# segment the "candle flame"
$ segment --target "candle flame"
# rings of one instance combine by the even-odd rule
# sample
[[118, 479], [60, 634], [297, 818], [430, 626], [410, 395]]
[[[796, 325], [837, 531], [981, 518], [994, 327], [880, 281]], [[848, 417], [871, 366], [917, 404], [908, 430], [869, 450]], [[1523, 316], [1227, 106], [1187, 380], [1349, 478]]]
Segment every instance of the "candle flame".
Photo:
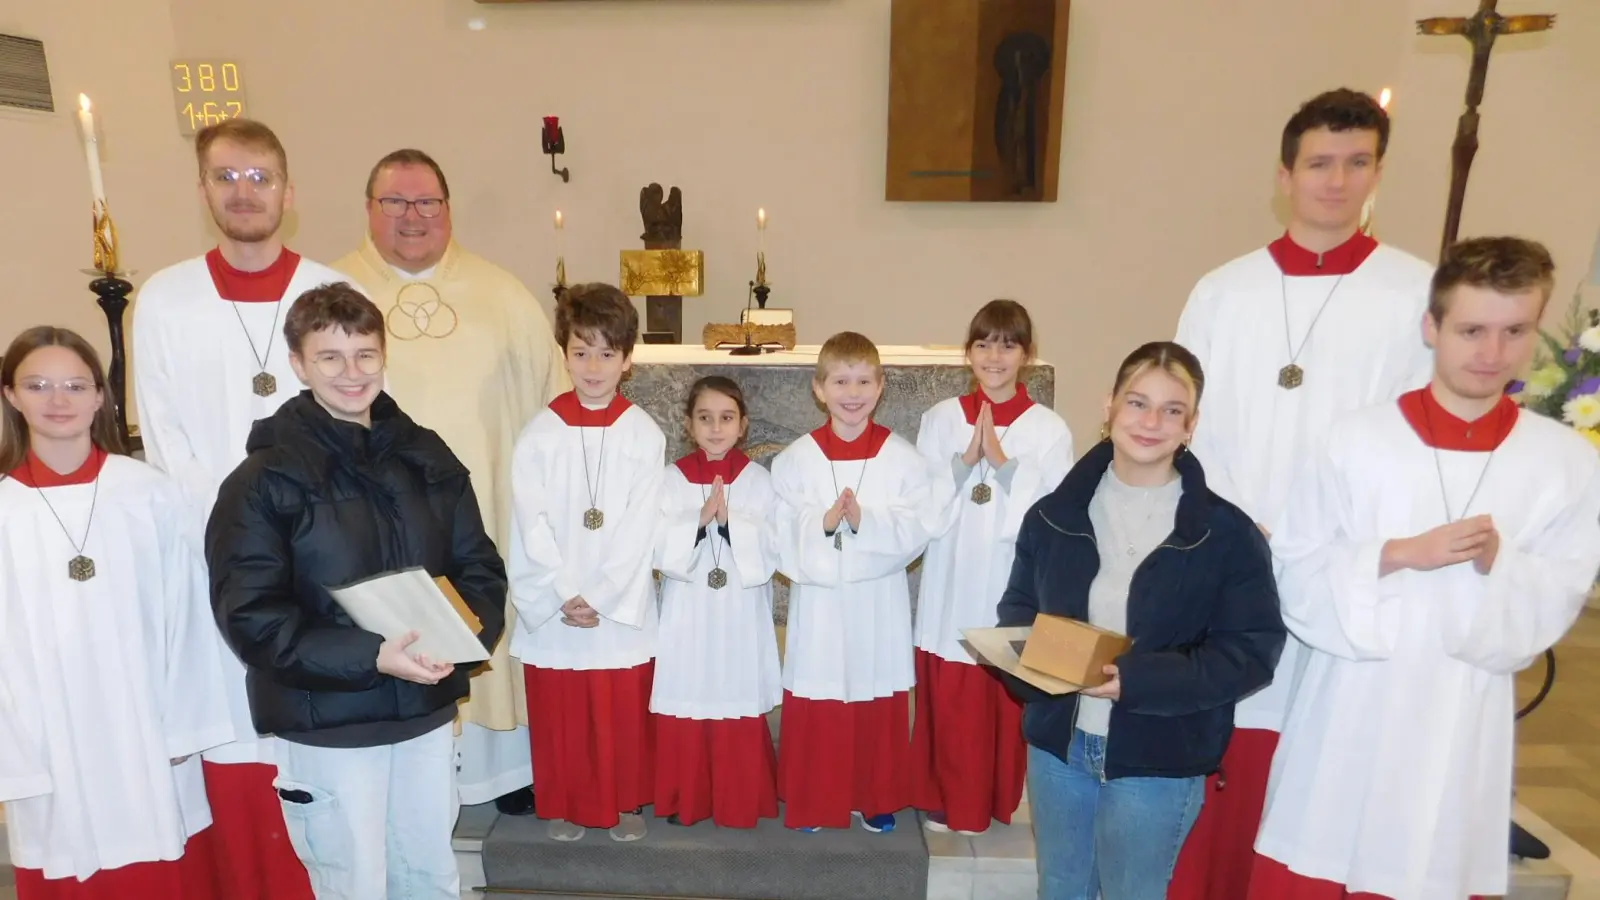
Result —
[[562, 211], [559, 209], [555, 211], [554, 218], [555, 229], [563, 229], [564, 225], [564, 220]]
[[766, 214], [764, 208], [758, 208], [758, 214], [757, 218], [758, 224], [758, 229], [764, 229], [766, 225]]
[[1392, 90], [1388, 87], [1381, 89], [1378, 102], [1381, 107], [1386, 111], [1392, 99]]
[[80, 107], [84, 112], [89, 112], [91, 109], [91, 103], [87, 95], [80, 93], [79, 97]]

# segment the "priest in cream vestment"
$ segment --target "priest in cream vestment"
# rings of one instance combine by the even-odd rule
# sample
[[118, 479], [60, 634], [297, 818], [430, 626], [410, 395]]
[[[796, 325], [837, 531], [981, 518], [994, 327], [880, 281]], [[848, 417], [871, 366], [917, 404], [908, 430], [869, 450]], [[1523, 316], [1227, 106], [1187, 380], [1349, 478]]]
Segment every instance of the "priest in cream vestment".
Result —
[[[437, 432], [469, 469], [488, 533], [504, 553], [510, 518], [510, 466], [514, 442], [524, 426], [557, 395], [570, 387], [549, 322], [535, 298], [513, 275], [453, 242], [448, 184], [436, 161], [418, 150], [399, 150], [383, 158], [373, 169], [366, 188], [369, 233], [361, 248], [336, 262], [333, 267], [348, 275], [385, 312], [388, 334], [387, 389], [420, 424]], [[527, 710], [520, 666], [508, 656], [508, 640], [500, 641], [488, 666], [474, 675], [469, 700], [462, 708], [459, 748], [461, 803], [474, 804], [497, 800], [502, 813], [527, 814], [532, 806]], [[507, 605], [508, 636], [514, 611]]]

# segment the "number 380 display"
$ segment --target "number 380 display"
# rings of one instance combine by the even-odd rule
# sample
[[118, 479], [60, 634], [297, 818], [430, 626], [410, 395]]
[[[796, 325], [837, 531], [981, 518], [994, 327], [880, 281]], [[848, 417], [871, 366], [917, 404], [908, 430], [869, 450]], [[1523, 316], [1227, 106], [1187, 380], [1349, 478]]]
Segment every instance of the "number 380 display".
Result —
[[244, 90], [239, 67], [235, 62], [219, 60], [176, 60], [171, 63], [171, 75], [179, 130], [181, 134], [192, 135], [209, 125], [228, 119], [247, 116]]

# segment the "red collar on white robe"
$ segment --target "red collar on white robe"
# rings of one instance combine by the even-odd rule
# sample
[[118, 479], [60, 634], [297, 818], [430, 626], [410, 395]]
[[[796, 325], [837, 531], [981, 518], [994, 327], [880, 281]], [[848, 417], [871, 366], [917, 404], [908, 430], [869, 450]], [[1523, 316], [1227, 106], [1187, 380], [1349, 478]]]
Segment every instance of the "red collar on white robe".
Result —
[[1352, 274], [1379, 245], [1370, 235], [1357, 231], [1351, 238], [1342, 244], [1320, 254], [1302, 247], [1293, 241], [1287, 233], [1268, 245], [1268, 250], [1284, 275], [1294, 277], [1339, 276]]
[[1513, 430], [1520, 412], [1517, 404], [1504, 395], [1492, 409], [1476, 420], [1469, 422], [1454, 415], [1440, 405], [1428, 386], [1402, 395], [1398, 402], [1406, 421], [1427, 446], [1443, 450], [1470, 452], [1489, 452], [1498, 448]]
[[578, 398], [575, 391], [569, 391], [558, 396], [550, 402], [549, 406], [569, 427], [610, 427], [633, 404], [619, 393], [615, 394], [612, 401], [605, 408], [593, 409], [585, 407]]
[[890, 429], [875, 422], [869, 422], [867, 429], [854, 441], [846, 441], [835, 434], [829, 424], [824, 424], [821, 428], [814, 430], [811, 434], [826, 458], [832, 461], [856, 461], [874, 458], [878, 453], [891, 434]]
[[222, 299], [232, 302], [276, 302], [283, 299], [302, 257], [285, 247], [275, 261], [266, 268], [256, 272], [245, 272], [234, 267], [225, 260], [217, 247], [206, 253], [205, 259], [215, 287]]
[[11, 478], [28, 487], [43, 488], [90, 484], [98, 477], [107, 457], [107, 452], [95, 445], [84, 463], [76, 471], [66, 474], [58, 473], [45, 464], [30, 450], [24, 463], [9, 473]]
[[996, 402], [983, 393], [981, 388], [960, 398], [960, 403], [968, 424], [975, 424], [983, 403], [990, 403], [994, 427], [1008, 427], [1028, 409], [1034, 404], [1027, 392], [1025, 386], [1019, 383], [1012, 398], [1003, 402]]
[[711, 485], [717, 477], [721, 477], [725, 485], [731, 485], [751, 461], [740, 449], [734, 448], [728, 451], [721, 460], [709, 460], [703, 449], [697, 448], [695, 451], [677, 460], [675, 464], [690, 484], [701, 485]]

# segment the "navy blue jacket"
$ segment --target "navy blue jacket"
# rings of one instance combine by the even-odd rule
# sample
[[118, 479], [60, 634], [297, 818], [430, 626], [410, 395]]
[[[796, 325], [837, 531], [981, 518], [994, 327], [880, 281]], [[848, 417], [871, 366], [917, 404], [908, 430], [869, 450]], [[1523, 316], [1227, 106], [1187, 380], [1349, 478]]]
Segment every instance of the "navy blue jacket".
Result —
[[[1105, 777], [1191, 777], [1216, 772], [1233, 730], [1234, 703], [1269, 683], [1286, 639], [1268, 546], [1257, 526], [1240, 509], [1207, 490], [1201, 465], [1190, 452], [1180, 451], [1175, 463], [1182, 483], [1173, 532], [1136, 568], [1128, 595], [1127, 624], [1132, 646], [1118, 661], [1122, 697], [1112, 706], [1105, 763]], [[1009, 584], [997, 608], [1000, 626], [1030, 625], [1040, 612], [1087, 621], [1090, 587], [1101, 562], [1088, 506], [1114, 454], [1109, 441], [1102, 441], [1077, 462], [1058, 488], [1031, 507], [1020, 530]], [[1008, 676], [1009, 687], [1025, 703], [1024, 732], [1026, 741], [1065, 760], [1076, 723], [1078, 695], [1051, 696]]]

